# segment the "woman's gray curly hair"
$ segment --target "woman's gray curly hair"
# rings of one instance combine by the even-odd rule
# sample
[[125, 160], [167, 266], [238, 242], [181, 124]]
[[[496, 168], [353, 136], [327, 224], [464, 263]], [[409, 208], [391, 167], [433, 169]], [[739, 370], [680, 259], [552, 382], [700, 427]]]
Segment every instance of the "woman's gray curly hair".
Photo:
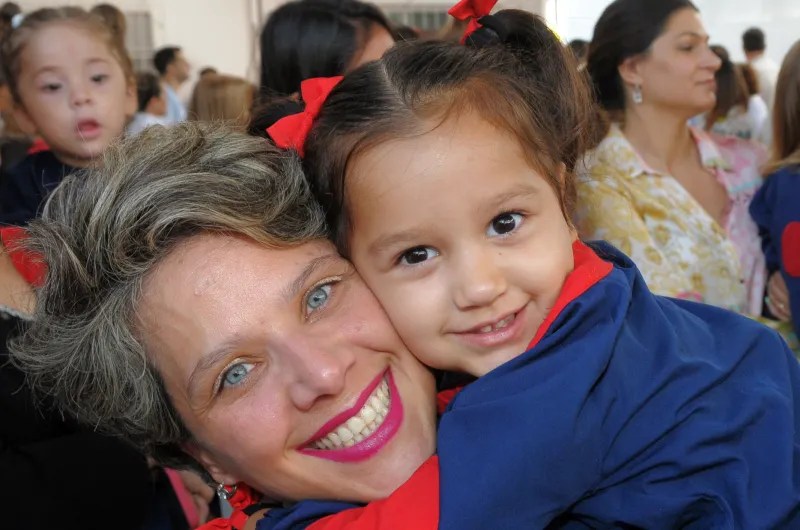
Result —
[[171, 404], [157, 371], [148, 357], [139, 334], [137, 306], [146, 277], [182, 240], [204, 232], [236, 234], [272, 247], [287, 247], [325, 236], [322, 212], [313, 200], [298, 159], [256, 138], [220, 127], [187, 123], [168, 128], [155, 127], [105, 150], [101, 169], [90, 169], [65, 180], [52, 194], [40, 219], [29, 226], [31, 249], [43, 255], [48, 267], [46, 280], [40, 292], [32, 326], [12, 347], [15, 361], [26, 373], [34, 390], [53, 397], [64, 411], [102, 431], [122, 437], [166, 466], [199, 470], [198, 464], [181, 449], [192, 438]]

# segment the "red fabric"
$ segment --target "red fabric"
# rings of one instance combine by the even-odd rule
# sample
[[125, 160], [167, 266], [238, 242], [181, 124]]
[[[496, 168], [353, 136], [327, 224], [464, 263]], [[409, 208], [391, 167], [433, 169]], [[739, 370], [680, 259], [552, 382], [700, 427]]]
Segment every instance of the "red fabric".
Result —
[[783, 264], [784, 268], [789, 276], [796, 278], [800, 278], [800, 222], [795, 221], [788, 224], [783, 232], [781, 240], [781, 249]]
[[301, 85], [301, 96], [305, 104], [305, 110], [300, 113], [284, 117], [266, 130], [277, 146], [286, 149], [295, 149], [303, 158], [306, 139], [321, 108], [331, 91], [344, 78], [341, 76], [328, 78], [315, 78], [303, 81]]
[[422, 465], [407, 482], [386, 499], [372, 502], [362, 508], [353, 509], [329, 516], [310, 525], [306, 530], [437, 530], [439, 518], [439, 479], [438, 456], [433, 456]]
[[586, 291], [608, 275], [613, 269], [612, 263], [603, 260], [588, 246], [578, 240], [573, 244], [574, 266], [573, 272], [568, 275], [558, 299], [537, 331], [536, 335], [530, 343], [528, 349], [533, 348], [541, 339], [566, 306], [586, 292]]
[[36, 138], [31, 146], [28, 151], [28, 154], [34, 154], [45, 151], [49, 151], [50, 149], [49, 145], [41, 138]]
[[242, 510], [251, 505], [259, 501], [260, 496], [249, 487], [243, 484], [238, 484], [236, 492], [228, 501], [234, 509], [230, 518], [219, 518], [211, 521], [199, 527], [197, 530], [239, 530], [243, 528], [249, 518]]
[[0, 238], [10, 257], [16, 269], [30, 285], [37, 287], [42, 285], [47, 272], [47, 268], [41, 256], [22, 248], [22, 244], [27, 237], [26, 231], [21, 227], [0, 227]]
[[498, 0], [462, 0], [448, 11], [448, 14], [461, 21], [471, 19], [460, 43], [464, 44], [469, 36], [476, 30], [481, 27], [478, 21], [481, 17], [489, 15], [496, 4]]
[[455, 396], [463, 387], [458, 387], [458, 388], [442, 391], [437, 394], [437, 408], [439, 415], [443, 414], [450, 402]]

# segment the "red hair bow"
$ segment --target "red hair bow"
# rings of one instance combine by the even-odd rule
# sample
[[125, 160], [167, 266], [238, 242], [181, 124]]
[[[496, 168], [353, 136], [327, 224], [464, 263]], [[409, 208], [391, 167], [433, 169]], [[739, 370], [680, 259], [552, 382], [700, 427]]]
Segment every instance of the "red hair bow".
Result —
[[306, 139], [321, 108], [331, 91], [344, 78], [341, 76], [327, 78], [315, 78], [306, 80], [301, 83], [301, 97], [305, 104], [305, 108], [303, 112], [285, 117], [279, 120], [266, 131], [278, 147], [286, 149], [293, 148], [303, 157]]
[[460, 44], [464, 44], [469, 36], [481, 26], [477, 20], [489, 14], [496, 4], [498, 0], [462, 0], [448, 11], [448, 14], [461, 21], [471, 19], [462, 39]]

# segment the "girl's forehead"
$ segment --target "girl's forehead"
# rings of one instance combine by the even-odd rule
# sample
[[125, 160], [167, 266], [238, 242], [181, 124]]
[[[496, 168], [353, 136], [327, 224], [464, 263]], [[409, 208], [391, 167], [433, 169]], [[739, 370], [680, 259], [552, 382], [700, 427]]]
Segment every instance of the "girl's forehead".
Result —
[[68, 57], [71, 61], [92, 58], [107, 60], [113, 56], [109, 40], [98, 30], [77, 21], [55, 21], [46, 24], [30, 32], [22, 46], [21, 53], [23, 60], [21, 65], [23, 68], [32, 62], [43, 63], [54, 62], [54, 67], [64, 63], [64, 59]]

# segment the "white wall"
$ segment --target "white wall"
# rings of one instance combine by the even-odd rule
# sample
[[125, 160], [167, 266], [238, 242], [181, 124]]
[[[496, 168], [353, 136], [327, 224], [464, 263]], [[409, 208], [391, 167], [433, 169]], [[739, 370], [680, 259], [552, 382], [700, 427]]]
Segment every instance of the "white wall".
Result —
[[[741, 47], [741, 34], [749, 27], [756, 26], [764, 30], [767, 36], [767, 54], [774, 60], [779, 63], [792, 44], [800, 38], [800, 0], [693, 0], [700, 10], [704, 22], [714, 44], [721, 44], [727, 47], [735, 61], [744, 61], [744, 56]], [[549, 0], [557, 5], [556, 11], [558, 28], [565, 39], [580, 38], [590, 40], [596, 20], [611, 0]]]
[[[153, 33], [155, 48], [165, 45], [180, 45], [195, 71], [205, 66], [212, 66], [223, 72], [249, 78], [255, 81], [258, 70], [254, 55], [257, 31], [256, 11], [255, 2], [251, 0], [111, 0], [124, 11], [149, 11], [153, 18]], [[67, 4], [90, 8], [101, 0], [70, 0], [64, 1], [42, 0], [17, 0], [23, 10], [28, 11], [41, 7]], [[192, 83], [187, 83], [187, 89]]]

